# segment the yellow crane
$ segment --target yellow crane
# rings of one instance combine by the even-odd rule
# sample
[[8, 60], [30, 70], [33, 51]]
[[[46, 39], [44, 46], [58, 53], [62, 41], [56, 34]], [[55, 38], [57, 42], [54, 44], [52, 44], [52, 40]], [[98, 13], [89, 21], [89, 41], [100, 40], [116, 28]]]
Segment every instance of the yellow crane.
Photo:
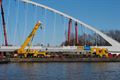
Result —
[[[31, 42], [34, 36], [34, 37], [39, 27], [43, 28], [40, 26], [41, 24], [39, 20], [34, 27], [32, 31], [26, 39], [20, 48], [17, 50], [18, 55], [23, 55], [24, 57], [27, 57], [28, 55], [31, 55], [35, 57], [37, 57], [38, 55], [43, 55], [43, 56], [46, 56], [46, 52], [43, 52], [38, 50], [32, 50], [32, 49], [30, 49], [30, 44], [31, 44]], [[28, 46], [28, 49], [25, 49]], [[29, 45], [29, 46], [28, 45]]]

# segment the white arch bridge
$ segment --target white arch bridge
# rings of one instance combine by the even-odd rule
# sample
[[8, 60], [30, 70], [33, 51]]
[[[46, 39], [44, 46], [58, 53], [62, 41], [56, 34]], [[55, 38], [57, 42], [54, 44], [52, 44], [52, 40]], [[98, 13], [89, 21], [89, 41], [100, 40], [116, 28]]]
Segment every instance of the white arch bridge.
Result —
[[[75, 18], [71, 16], [57, 10], [44, 5], [39, 3], [34, 2], [30, 0], [19, 0], [17, 1], [21, 1], [25, 3], [34, 5], [38, 7], [40, 7], [53, 12], [62, 16], [66, 18], [71, 19], [75, 22], [79, 23], [80, 24], [84, 27], [91, 30], [96, 33], [103, 38], [109, 43], [113, 46], [97, 46], [100, 47], [108, 48], [109, 51], [114, 52], [120, 52], [120, 43], [117, 41], [108, 36], [102, 32], [95, 28], [83, 22], [82, 21]], [[73, 46], [74, 47], [69, 47], [65, 46], [67, 47], [63, 46], [65, 47], [58, 47], [54, 48], [56, 47], [50, 47], [52, 48], [48, 47], [47, 46], [48, 50], [54, 50], [52, 51], [56, 50], [59, 51], [63, 51], [67, 49], [67, 50], [71, 50], [71, 49], [75, 50], [78, 48]], [[19, 46], [15, 47], [17, 46], [1, 46], [0, 49], [0, 51], [13, 51], [19, 48]], [[43, 49], [44, 51], [45, 47], [41, 48], [43, 47], [31, 47], [34, 49]]]

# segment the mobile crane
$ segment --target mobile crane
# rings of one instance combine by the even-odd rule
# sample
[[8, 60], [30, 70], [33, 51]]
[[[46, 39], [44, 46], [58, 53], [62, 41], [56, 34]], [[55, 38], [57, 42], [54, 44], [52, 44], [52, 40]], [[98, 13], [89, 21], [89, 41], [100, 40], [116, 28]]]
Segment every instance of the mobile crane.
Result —
[[[37, 57], [38, 55], [42, 55], [42, 56], [48, 56], [46, 55], [46, 52], [43, 52], [38, 50], [32, 50], [32, 49], [30, 49], [31, 43], [32, 42], [33, 38], [35, 35], [39, 27], [42, 28], [42, 26], [40, 26], [41, 24], [39, 20], [34, 27], [31, 33], [29, 34], [29, 36], [28, 36], [20, 48], [17, 50], [17, 53], [18, 55], [21, 55], [25, 57], [31, 56], [30, 55], [34, 57]], [[25, 49], [28, 46], [28, 49]], [[29, 45], [29, 46], [28, 45]]]

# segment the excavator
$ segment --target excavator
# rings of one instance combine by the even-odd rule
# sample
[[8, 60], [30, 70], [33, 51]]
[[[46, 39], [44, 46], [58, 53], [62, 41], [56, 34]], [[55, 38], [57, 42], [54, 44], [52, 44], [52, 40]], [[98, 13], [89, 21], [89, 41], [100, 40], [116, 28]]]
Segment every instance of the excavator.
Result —
[[[43, 56], [43, 57], [47, 56], [47, 53], [42, 51], [30, 49], [30, 47], [32, 43], [32, 41], [39, 27], [42, 28], [41, 23], [39, 20], [34, 27], [32, 31], [26, 39], [20, 48], [16, 51], [18, 55], [19, 57], [19, 55], [25, 57], [34, 57]], [[25, 48], [28, 47], [27, 49]]]

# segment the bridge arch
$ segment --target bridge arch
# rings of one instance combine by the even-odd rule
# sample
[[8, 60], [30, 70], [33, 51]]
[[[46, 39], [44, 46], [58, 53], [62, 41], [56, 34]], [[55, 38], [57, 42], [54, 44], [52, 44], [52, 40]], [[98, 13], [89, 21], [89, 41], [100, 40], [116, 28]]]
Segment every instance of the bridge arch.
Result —
[[71, 19], [76, 22], [91, 30], [98, 34], [103, 38], [114, 47], [120, 47], [120, 43], [117, 41], [108, 36], [97, 29], [92, 26], [89, 25], [83, 22], [82, 21], [75, 18], [71, 16], [57, 10], [49, 7], [41, 4], [39, 3], [34, 2], [30, 0], [20, 0], [20, 1], [31, 4], [36, 5], [36, 6], [41, 7], [53, 12], [63, 16], [69, 19]]

